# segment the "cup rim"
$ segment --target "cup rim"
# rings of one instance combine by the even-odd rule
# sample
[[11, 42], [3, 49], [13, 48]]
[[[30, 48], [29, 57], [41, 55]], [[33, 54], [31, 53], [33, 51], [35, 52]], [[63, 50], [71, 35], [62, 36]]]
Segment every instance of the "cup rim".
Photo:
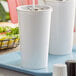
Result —
[[44, 0], [44, 3], [49, 2], [59, 3], [63, 3], [68, 2], [73, 0], [65, 0], [59, 1], [61, 0], [57, 1], [59, 0]]
[[[47, 9], [36, 11], [31, 11], [34, 12], [41, 12], [50, 10], [52, 13], [53, 9], [51, 6], [45, 5], [36, 5], [36, 7], [47, 7]], [[20, 9], [23, 7], [30, 7], [31, 6], [32, 8], [32, 5], [21, 5], [23, 6], [19, 6], [15, 9], [18, 11], [25, 12], [32, 12], [28, 10], [26, 10]]]

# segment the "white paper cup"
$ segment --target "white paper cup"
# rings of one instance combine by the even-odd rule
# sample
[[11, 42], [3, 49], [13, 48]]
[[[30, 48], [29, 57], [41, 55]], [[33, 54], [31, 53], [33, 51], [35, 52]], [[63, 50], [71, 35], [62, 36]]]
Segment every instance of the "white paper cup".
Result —
[[67, 76], [67, 66], [64, 64], [54, 64], [53, 71], [53, 76]]
[[48, 53], [49, 43], [50, 27], [51, 16], [52, 8], [51, 8], [48, 6], [37, 6], [35, 7], [42, 8], [43, 8], [43, 10], [35, 11], [30, 11], [25, 8], [28, 8], [32, 6], [19, 6], [18, 8], [17, 6], [18, 16], [20, 31], [20, 36], [21, 42], [20, 40], [21, 50], [22, 62], [22, 66], [29, 69], [35, 69], [46, 68], [44, 67], [48, 66]]
[[75, 0], [67, 0], [63, 1], [65, 0], [61, 1], [56, 0], [52, 1], [54, 0], [47, 0], [44, 2], [48, 5], [52, 6], [53, 8], [52, 20], [51, 25], [50, 40], [50, 47], [49, 48], [50, 54], [61, 55], [70, 54], [72, 52], [73, 40], [73, 36], [74, 26], [75, 12]]

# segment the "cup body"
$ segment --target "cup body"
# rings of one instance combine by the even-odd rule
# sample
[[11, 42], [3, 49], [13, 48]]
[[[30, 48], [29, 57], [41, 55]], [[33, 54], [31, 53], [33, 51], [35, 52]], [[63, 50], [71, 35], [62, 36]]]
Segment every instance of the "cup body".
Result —
[[20, 37], [21, 41], [20, 42], [21, 48], [20, 46], [21, 51], [22, 61], [22, 66], [29, 69], [38, 69], [43, 68], [47, 66], [48, 66], [48, 53], [49, 43], [50, 29], [51, 13], [52, 9], [50, 7], [46, 6], [36, 6], [39, 8], [46, 8], [46, 9], [39, 11], [34, 11], [24, 10], [28, 7], [31, 7], [29, 6], [21, 6], [17, 8], [18, 12], [18, 16], [20, 31]]
[[61, 1], [56, 1], [58, 0], [52, 1], [54, 0], [50, 1], [46, 0], [45, 4], [46, 3], [48, 5], [52, 6], [53, 7], [52, 20], [51, 26], [50, 37], [50, 43], [49, 50], [50, 54], [61, 55], [70, 54], [72, 52], [73, 40], [73, 36], [74, 26], [75, 12], [75, 0], [71, 0]]

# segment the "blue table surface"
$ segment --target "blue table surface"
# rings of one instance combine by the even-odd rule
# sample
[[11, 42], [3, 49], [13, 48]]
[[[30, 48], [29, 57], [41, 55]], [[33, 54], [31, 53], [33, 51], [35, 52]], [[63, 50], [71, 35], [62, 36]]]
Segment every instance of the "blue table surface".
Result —
[[75, 47], [74, 45], [72, 54], [68, 55], [60, 55], [62, 56], [54, 55], [49, 55], [49, 61], [48, 59], [49, 63], [48, 61], [48, 67], [43, 69], [35, 70], [30, 70], [22, 67], [21, 64], [21, 58], [20, 51], [16, 52], [8, 53], [9, 54], [0, 55], [0, 66], [1, 68], [5, 68], [16, 71], [21, 72], [28, 74], [34, 75], [37, 76], [52, 76], [53, 66], [53, 64], [59, 64], [57, 63], [61, 64], [59, 63], [65, 63], [66, 60], [71, 60], [72, 59], [76, 60], [76, 45]]

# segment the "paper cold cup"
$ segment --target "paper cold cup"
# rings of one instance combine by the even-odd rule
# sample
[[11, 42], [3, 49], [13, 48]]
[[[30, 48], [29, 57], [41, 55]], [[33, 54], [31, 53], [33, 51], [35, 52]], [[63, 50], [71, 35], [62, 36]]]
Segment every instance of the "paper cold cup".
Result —
[[18, 8], [17, 6], [18, 16], [20, 31], [20, 39], [21, 39], [20, 43], [21, 47], [20, 46], [21, 50], [22, 62], [22, 66], [29, 69], [38, 69], [43, 68], [47, 66], [48, 66], [48, 54], [49, 42], [50, 26], [51, 16], [52, 8], [51, 8], [47, 6], [36, 6], [36, 7], [41, 9], [42, 7], [42, 10], [34, 11], [35, 10], [31, 10], [33, 11], [26, 9], [33, 6], [19, 6]]
[[54, 11], [53, 10], [52, 17], [51, 27], [50, 36], [50, 43], [49, 50], [50, 54], [61, 55], [70, 54], [72, 52], [73, 40], [73, 36], [74, 26], [75, 12], [75, 0], [67, 0], [63, 1], [65, 0], [62, 1], [54, 0], [55, 1], [51, 0], [47, 0], [45, 1], [46, 5], [48, 5], [52, 6]]

